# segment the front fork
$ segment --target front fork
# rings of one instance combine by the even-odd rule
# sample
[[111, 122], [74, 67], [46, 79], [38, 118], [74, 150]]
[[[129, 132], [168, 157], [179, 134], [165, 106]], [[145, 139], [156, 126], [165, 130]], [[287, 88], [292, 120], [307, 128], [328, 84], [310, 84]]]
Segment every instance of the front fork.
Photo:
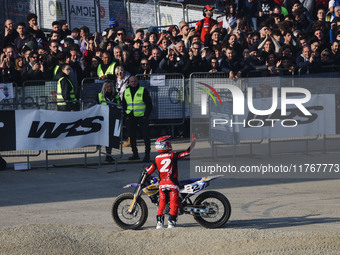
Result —
[[138, 187], [134, 193], [134, 196], [132, 201], [129, 207], [128, 212], [128, 213], [132, 213], [135, 210], [136, 204], [137, 199], [141, 196], [142, 192], [142, 183], [143, 185], [147, 177], [147, 174], [144, 174], [141, 181], [140, 182], [139, 186]]

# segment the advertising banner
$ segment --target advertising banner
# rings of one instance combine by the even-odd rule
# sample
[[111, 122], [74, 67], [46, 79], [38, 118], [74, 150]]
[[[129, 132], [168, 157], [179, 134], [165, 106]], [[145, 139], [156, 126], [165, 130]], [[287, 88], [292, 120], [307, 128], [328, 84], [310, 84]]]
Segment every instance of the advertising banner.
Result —
[[105, 105], [97, 105], [86, 110], [77, 112], [64, 112], [58, 111], [34, 110], [0, 111], [0, 136], [2, 137], [0, 145], [0, 150], [53, 150], [77, 148], [90, 145], [95, 145], [110, 146], [114, 148], [119, 148], [120, 143], [121, 123], [120, 111], [111, 111], [109, 106]]

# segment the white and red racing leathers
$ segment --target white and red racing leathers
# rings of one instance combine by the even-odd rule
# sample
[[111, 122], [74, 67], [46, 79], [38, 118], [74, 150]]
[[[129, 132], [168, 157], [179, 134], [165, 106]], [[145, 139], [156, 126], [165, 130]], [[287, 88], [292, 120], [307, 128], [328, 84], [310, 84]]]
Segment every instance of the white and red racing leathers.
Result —
[[179, 152], [170, 152], [162, 153], [155, 158], [155, 162], [150, 165], [146, 170], [149, 175], [151, 175], [158, 168], [160, 180], [159, 185], [159, 206], [157, 215], [163, 215], [166, 204], [166, 192], [169, 192], [170, 198], [170, 214], [176, 216], [178, 215], [178, 211], [180, 207], [179, 194], [178, 170], [177, 165], [178, 160], [183, 158], [189, 156], [195, 145], [196, 141], [195, 138], [189, 148], [185, 151]]

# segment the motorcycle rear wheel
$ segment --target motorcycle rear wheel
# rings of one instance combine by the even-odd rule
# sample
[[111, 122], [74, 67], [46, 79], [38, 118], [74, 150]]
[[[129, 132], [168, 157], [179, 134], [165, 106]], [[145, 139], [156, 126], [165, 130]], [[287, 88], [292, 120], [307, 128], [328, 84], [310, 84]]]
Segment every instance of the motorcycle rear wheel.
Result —
[[137, 199], [135, 208], [133, 212], [131, 213], [128, 212], [129, 207], [134, 197], [133, 193], [123, 193], [117, 197], [113, 204], [112, 209], [112, 215], [113, 219], [117, 225], [123, 229], [130, 229], [135, 230], [141, 228], [145, 223], [148, 217], [148, 209], [146, 204], [144, 200], [140, 197]]
[[218, 228], [222, 226], [229, 220], [231, 213], [231, 206], [229, 200], [222, 194], [218, 192], [214, 191], [208, 191], [201, 194], [195, 199], [194, 204], [196, 206], [203, 206], [209, 211], [206, 213], [195, 214], [194, 218], [200, 225], [206, 228]]

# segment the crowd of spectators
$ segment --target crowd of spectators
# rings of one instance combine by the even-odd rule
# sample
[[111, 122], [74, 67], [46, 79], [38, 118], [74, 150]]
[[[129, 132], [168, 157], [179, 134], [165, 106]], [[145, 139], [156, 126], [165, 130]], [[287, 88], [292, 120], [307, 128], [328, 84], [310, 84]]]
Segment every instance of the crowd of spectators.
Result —
[[[124, 28], [118, 26], [117, 21], [111, 19], [109, 26], [104, 32], [91, 34], [88, 27], [84, 26], [70, 30], [65, 20], [52, 22], [52, 31], [48, 34], [39, 29], [37, 16], [31, 12], [27, 16], [27, 23], [21, 22], [14, 25], [11, 19], [5, 20], [5, 31], [0, 36], [0, 82], [14, 82], [20, 86], [27, 80], [57, 80], [62, 64], [69, 64], [71, 68], [70, 79], [78, 89], [83, 77], [97, 77], [102, 80], [110, 79], [115, 81], [116, 89], [126, 88], [129, 76], [139, 74], [172, 73], [181, 73], [188, 77], [193, 72], [224, 72], [231, 78], [246, 77], [252, 71], [264, 70], [270, 75], [288, 75], [302, 68], [319, 68], [326, 66], [340, 64], [339, 50], [340, 30], [340, 8], [337, 1], [315, 0], [313, 7], [309, 9], [303, 6], [299, 0], [284, 1], [278, 0], [239, 0], [238, 5], [232, 0], [217, 0], [216, 9], [208, 5], [204, 7], [201, 20], [194, 24], [189, 24], [183, 21], [162, 31], [153, 25], [146, 30], [138, 29], [133, 37], [128, 37]], [[223, 15], [218, 21], [212, 18], [215, 11]]]

